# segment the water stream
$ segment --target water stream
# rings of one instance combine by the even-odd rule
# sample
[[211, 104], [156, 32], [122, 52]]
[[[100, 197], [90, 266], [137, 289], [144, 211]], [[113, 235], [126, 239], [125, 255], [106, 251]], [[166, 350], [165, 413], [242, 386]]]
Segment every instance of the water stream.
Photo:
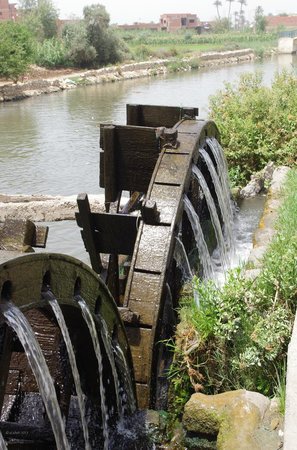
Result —
[[[201, 172], [197, 166], [193, 165], [192, 170], [194, 175], [197, 179], [201, 187], [206, 200], [211, 219], [214, 229], [216, 237], [218, 248], [221, 258], [221, 262], [224, 270], [227, 270], [230, 265], [230, 262], [226, 247], [224, 238], [220, 222], [217, 212], [215, 204], [207, 184]], [[227, 239], [231, 240], [231, 236]]]
[[26, 353], [28, 360], [35, 378], [46, 409], [47, 414], [50, 421], [55, 438], [56, 443], [58, 450], [71, 450], [65, 432], [65, 428], [55, 390], [53, 381], [43, 354], [33, 331], [28, 321], [20, 309], [8, 301], [6, 304], [2, 304], [0, 307], [8, 325], [14, 330]]
[[214, 270], [209, 251], [206, 243], [204, 237], [202, 229], [200, 223], [199, 218], [191, 202], [186, 195], [184, 198], [184, 208], [187, 215], [191, 224], [194, 236], [196, 241], [200, 262], [203, 269], [203, 279], [214, 279]]
[[193, 276], [188, 257], [183, 243], [180, 237], [176, 235], [176, 244], [174, 250], [174, 257], [177, 263], [178, 267], [182, 270], [183, 274], [183, 278], [185, 281], [190, 280], [192, 280]]
[[102, 356], [95, 323], [91, 313], [87, 305], [81, 296], [76, 296], [75, 299], [77, 300], [82, 312], [85, 321], [88, 327], [92, 341], [98, 365], [99, 387], [100, 391], [101, 411], [103, 433], [104, 443], [104, 450], [108, 450], [109, 446], [108, 416], [108, 414], [105, 397], [105, 392], [102, 375], [103, 371]]
[[234, 251], [234, 246], [232, 236], [233, 232], [232, 231], [232, 227], [233, 219], [232, 214], [227, 206], [228, 201], [225, 199], [221, 183], [212, 160], [209, 155], [204, 149], [200, 148], [199, 152], [206, 164], [212, 179], [217, 197], [221, 213], [222, 219], [224, 223], [224, 231], [228, 249], [232, 254]]
[[7, 450], [6, 442], [5, 441], [2, 434], [1, 429], [0, 431], [0, 449], [3, 450]]
[[[78, 401], [84, 438], [85, 442], [85, 450], [91, 450], [89, 438], [88, 426], [86, 420], [86, 400], [81, 387], [80, 377], [76, 361], [74, 350], [61, 308], [58, 302], [50, 291], [47, 291], [44, 297], [48, 300], [51, 307], [53, 311], [58, 323], [65, 342], [70, 363], [75, 387]], [[48, 297], [46, 298], [46, 294]]]

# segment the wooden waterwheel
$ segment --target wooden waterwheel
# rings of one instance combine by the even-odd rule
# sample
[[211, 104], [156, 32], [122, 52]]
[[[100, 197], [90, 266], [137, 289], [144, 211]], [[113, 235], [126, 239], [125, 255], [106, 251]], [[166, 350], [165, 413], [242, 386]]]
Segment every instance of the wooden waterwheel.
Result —
[[[167, 379], [166, 372], [170, 363], [170, 356], [163, 341], [173, 336], [176, 317], [176, 309], [183, 276], [175, 261], [174, 254], [177, 235], [181, 237], [187, 250], [193, 246], [193, 236], [184, 213], [184, 194], [188, 195], [197, 212], [202, 213], [203, 203], [199, 186], [192, 174], [192, 164], [199, 164], [199, 147], [207, 148], [206, 137], [220, 138], [217, 128], [212, 121], [197, 120], [198, 109], [135, 105], [127, 105], [127, 126], [101, 125], [100, 184], [105, 188], [106, 214], [91, 213], [86, 193], [78, 197], [77, 223], [82, 229], [82, 236], [93, 267], [106, 282], [116, 301], [124, 321], [132, 356], [138, 403], [139, 408], [164, 408], [166, 404]], [[120, 208], [120, 199], [123, 191], [130, 192], [130, 199], [124, 208]], [[103, 255], [109, 254], [108, 264]]]

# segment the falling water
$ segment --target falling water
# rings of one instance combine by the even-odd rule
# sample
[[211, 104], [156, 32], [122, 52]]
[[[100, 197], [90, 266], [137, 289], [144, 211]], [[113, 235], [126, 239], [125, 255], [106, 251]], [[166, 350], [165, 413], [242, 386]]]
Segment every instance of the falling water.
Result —
[[111, 337], [106, 324], [104, 318], [97, 314], [97, 319], [100, 324], [100, 333], [111, 367], [113, 380], [114, 382], [116, 399], [118, 415], [120, 420], [121, 419], [123, 412], [122, 404], [120, 398], [119, 392], [120, 386], [118, 375], [115, 364], [114, 355], [114, 351], [112, 346]]
[[224, 152], [219, 142], [214, 138], [207, 138], [206, 141], [207, 144], [211, 150], [216, 162], [217, 169], [218, 173], [221, 183], [225, 199], [226, 199], [226, 204], [229, 210], [231, 218], [233, 218], [234, 212], [234, 203], [232, 200], [230, 189], [230, 183], [228, 173], [228, 169], [227, 162], [225, 157]]
[[204, 238], [203, 232], [200, 223], [199, 218], [192, 204], [187, 196], [184, 196], [184, 205], [185, 211], [188, 217], [191, 224], [197, 247], [201, 264], [203, 268], [204, 276], [205, 279], [213, 279], [214, 275], [213, 267], [208, 248]]
[[92, 341], [98, 364], [99, 383], [101, 404], [102, 425], [103, 429], [104, 446], [104, 450], [107, 450], [109, 446], [109, 438], [108, 423], [107, 421], [108, 417], [108, 413], [105, 398], [105, 391], [102, 376], [103, 370], [102, 357], [101, 350], [97, 334], [96, 326], [92, 315], [88, 307], [83, 298], [79, 296], [75, 296], [76, 301], [77, 300], [82, 312], [85, 321], [88, 327]]
[[180, 237], [176, 236], [176, 245], [174, 251], [174, 257], [176, 261], [178, 266], [180, 266], [183, 271], [183, 275], [186, 280], [190, 280], [193, 278], [193, 274], [190, 265], [188, 257], [183, 243]]
[[74, 351], [70, 337], [68, 329], [66, 325], [64, 317], [58, 302], [50, 291], [46, 293], [50, 298], [47, 298], [56, 318], [63, 336], [66, 346], [70, 364], [72, 371], [80, 412], [83, 431], [85, 443], [85, 449], [90, 450], [89, 435], [88, 429], [86, 421], [86, 411], [85, 398], [81, 387], [80, 378], [76, 362]]
[[60, 450], [70, 450], [70, 447], [66, 437], [64, 425], [53, 382], [43, 354], [33, 331], [28, 321], [19, 308], [18, 308], [10, 302], [4, 305], [1, 305], [1, 310], [9, 326], [11, 326], [17, 335], [26, 353], [30, 365], [39, 388], [54, 435], [57, 447]]
[[1, 432], [1, 429], [0, 431], [0, 449], [3, 450], [7, 450], [6, 442], [5, 441]]
[[206, 164], [212, 179], [219, 204], [220, 209], [224, 224], [224, 229], [226, 238], [227, 246], [232, 254], [233, 252], [234, 246], [232, 234], [232, 217], [230, 213], [228, 206], [227, 208], [222, 188], [219, 178], [213, 163], [209, 155], [204, 149], [200, 148], [199, 151]]
[[205, 197], [216, 237], [218, 247], [221, 257], [222, 264], [225, 269], [226, 270], [230, 264], [222, 231], [221, 225], [219, 219], [214, 201], [211, 195], [210, 191], [204, 178], [201, 172], [197, 166], [193, 165], [192, 170], [198, 181], [201, 187]]
[[125, 384], [125, 389], [127, 397], [127, 400], [131, 410], [131, 413], [135, 412], [136, 408], [136, 404], [135, 399], [131, 376], [127, 362], [122, 350], [118, 343], [116, 343], [115, 348], [115, 353], [122, 370], [123, 370], [122, 377], [123, 381]]

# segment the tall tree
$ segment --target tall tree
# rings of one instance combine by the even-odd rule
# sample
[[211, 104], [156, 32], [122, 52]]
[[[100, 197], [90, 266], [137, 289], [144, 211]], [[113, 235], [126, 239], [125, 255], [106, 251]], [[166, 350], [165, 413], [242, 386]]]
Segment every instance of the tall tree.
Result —
[[254, 20], [255, 24], [255, 31], [258, 32], [265, 32], [266, 26], [266, 18], [264, 15], [264, 11], [262, 7], [260, 6], [259, 6], [256, 8]]
[[43, 41], [42, 40], [54, 37], [57, 33], [57, 26], [58, 12], [53, 3], [52, 0], [20, 0], [20, 18], [21, 20], [39, 40]]
[[247, 0], [238, 0], [238, 3], [240, 3], [240, 7], [239, 16], [240, 27], [243, 28], [245, 23], [245, 21], [244, 6], [248, 5], [247, 4]]
[[217, 12], [217, 16], [219, 21], [221, 19], [220, 14], [219, 8], [222, 4], [220, 0], [216, 0], [213, 4], [215, 7], [216, 5]]
[[229, 4], [228, 18], [230, 26], [231, 26], [231, 7], [232, 3], [236, 0], [226, 0]]

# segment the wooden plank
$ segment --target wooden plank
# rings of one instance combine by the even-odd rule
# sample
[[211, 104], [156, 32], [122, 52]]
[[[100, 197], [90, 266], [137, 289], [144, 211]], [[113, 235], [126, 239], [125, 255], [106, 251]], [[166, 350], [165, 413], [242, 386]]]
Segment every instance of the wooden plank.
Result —
[[155, 178], [155, 183], [169, 184], [176, 185], [181, 185], [184, 181], [185, 176], [188, 170], [191, 157], [191, 155], [185, 154], [180, 154], [164, 153], [162, 156], [162, 160], [160, 164], [158, 172]]
[[141, 325], [153, 326], [158, 312], [160, 298], [159, 300], [161, 285], [161, 275], [138, 272], [133, 272], [132, 284], [129, 299], [128, 306], [130, 310], [139, 315], [139, 321]]
[[105, 203], [115, 202], [118, 196], [119, 189], [117, 183], [117, 163], [115, 153], [116, 150], [115, 145], [115, 125], [103, 126], [103, 136], [104, 158], [104, 171], [105, 193]]
[[[126, 255], [132, 254], [137, 234], [137, 217], [123, 214], [109, 213], [93, 213], [89, 212], [89, 220], [92, 227], [92, 238], [95, 249], [95, 253], [121, 254]], [[86, 232], [83, 221], [83, 217], [80, 213], [76, 215], [77, 225], [84, 228], [82, 233], [83, 238], [87, 239], [87, 230]]]
[[164, 185], [154, 184], [150, 194], [149, 198], [155, 201], [157, 205], [157, 208], [160, 213], [160, 224], [171, 224], [174, 219], [180, 201], [181, 193], [181, 186]]
[[150, 379], [151, 373], [151, 368], [152, 344], [152, 329], [130, 327], [126, 326], [126, 331], [130, 348], [132, 355], [133, 364], [135, 381], [142, 383], [148, 383]]
[[177, 107], [169, 106], [147, 105], [143, 105], [127, 104], [127, 125], [134, 125], [152, 127], [165, 127], [170, 128], [172, 127], [185, 116], [190, 117], [194, 119], [198, 114], [198, 108]]
[[[105, 143], [103, 138], [103, 148], [104, 152], [100, 154], [100, 186], [117, 191], [124, 190], [133, 191], [146, 192], [160, 151], [160, 145], [159, 138], [157, 137], [155, 128], [131, 126], [122, 126], [118, 125], [114, 127], [114, 160], [110, 162], [110, 156], [107, 155], [105, 149]], [[112, 195], [108, 196], [108, 200], [115, 197], [115, 191]], [[113, 178], [116, 179], [116, 189], [114, 189], [114, 182]], [[109, 173], [113, 175], [108, 178], [105, 177]], [[108, 168], [108, 164], [112, 164], [112, 168]], [[108, 183], [111, 183], [112, 187], [107, 187]]]
[[150, 390], [148, 385], [146, 384], [144, 384], [136, 383], [136, 392], [138, 407], [138, 409], [143, 410], [141, 409], [146, 409], [149, 407], [150, 403]]
[[156, 226], [144, 224], [136, 258], [135, 265], [135, 270], [152, 272], [156, 273], [160, 273], [166, 269], [166, 258], [172, 232], [171, 227], [167, 226]]
[[101, 261], [99, 252], [96, 247], [95, 242], [95, 234], [93, 222], [93, 218], [91, 214], [90, 207], [87, 194], [83, 193], [78, 195], [77, 200], [79, 214], [76, 214], [76, 218], [78, 225], [84, 229], [81, 232], [82, 237], [86, 248], [89, 254], [92, 267], [97, 273], [101, 273], [102, 269], [103, 269]]

